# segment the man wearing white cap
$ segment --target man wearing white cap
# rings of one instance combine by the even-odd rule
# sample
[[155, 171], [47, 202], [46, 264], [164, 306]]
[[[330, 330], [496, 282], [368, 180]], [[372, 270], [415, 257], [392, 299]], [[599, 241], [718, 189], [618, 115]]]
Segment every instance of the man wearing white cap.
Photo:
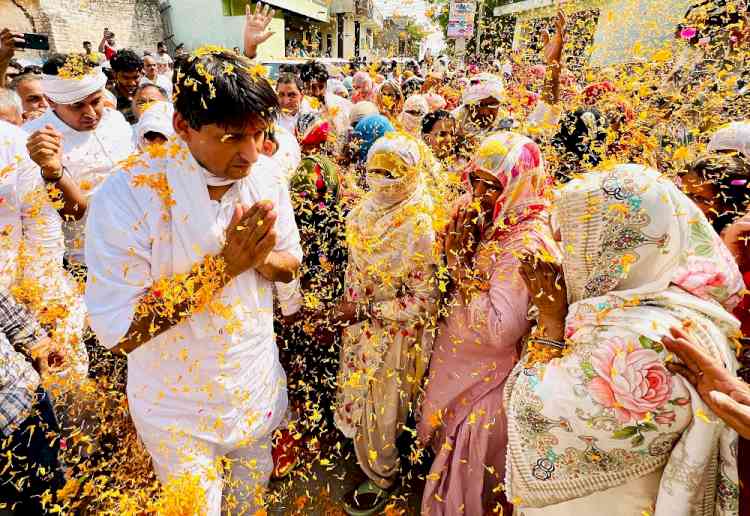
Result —
[[40, 167], [43, 180], [56, 187], [49, 190], [51, 196], [62, 195], [62, 202], [58, 210], [65, 220], [63, 227], [66, 242], [66, 259], [77, 264], [85, 264], [83, 253], [83, 232], [88, 199], [98, 186], [110, 173], [116, 164], [130, 155], [134, 150], [131, 127], [119, 112], [104, 107], [104, 88], [106, 84], [106, 77], [99, 68], [91, 68], [78, 56], [55, 55], [43, 66], [42, 86], [51, 108], [39, 118], [22, 126], [30, 135], [27, 145], [31, 159]]

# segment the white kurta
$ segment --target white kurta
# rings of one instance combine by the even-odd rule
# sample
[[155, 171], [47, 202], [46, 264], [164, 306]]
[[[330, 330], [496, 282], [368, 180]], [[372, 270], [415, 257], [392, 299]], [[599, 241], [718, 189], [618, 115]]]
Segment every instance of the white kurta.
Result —
[[[132, 129], [119, 112], [106, 108], [103, 113], [101, 121], [94, 131], [77, 131], [66, 124], [50, 109], [39, 118], [24, 124], [23, 129], [30, 134], [49, 124], [63, 134], [63, 165], [85, 194], [89, 197], [109, 174], [118, 162], [125, 159], [134, 151]], [[64, 221], [63, 226], [66, 254], [69, 259], [84, 264], [83, 246], [85, 218], [79, 221]], [[40, 174], [39, 169], [32, 163], [35, 174]]]
[[287, 114], [282, 111], [279, 114], [276, 121], [277, 126], [281, 127], [287, 131], [292, 135], [296, 135], [296, 127], [300, 114], [313, 111], [307, 98], [303, 98], [300, 104], [300, 108], [296, 114], [292, 115]]
[[67, 309], [69, 313], [56, 324], [55, 340], [60, 344], [77, 344], [68, 357], [73, 368], [82, 375], [87, 373], [86, 353], [81, 340], [85, 315], [85, 308], [72, 280], [63, 268], [64, 241], [61, 226], [62, 220], [48, 198], [41, 175], [29, 158], [26, 147], [28, 135], [17, 127], [0, 120], [0, 288], [7, 291], [23, 282], [25, 289], [40, 289], [42, 306], [49, 308], [54, 304]]
[[[90, 307], [90, 323], [104, 347], [114, 347], [130, 327], [136, 304], [156, 279], [187, 271], [205, 254], [218, 254], [235, 204], [240, 202], [249, 206], [261, 200], [272, 200], [276, 213], [277, 251], [286, 251], [301, 260], [302, 250], [288, 193], [273, 171], [274, 163], [262, 155], [248, 177], [236, 183], [219, 202], [210, 201], [202, 169], [182, 143], [171, 141], [167, 144], [177, 157], [153, 158], [143, 155], [140, 162], [111, 176], [96, 194], [89, 209], [86, 249], [89, 271], [86, 299]], [[130, 409], [137, 428], [142, 421], [151, 427], [179, 429], [182, 433], [231, 449], [251, 437], [267, 436], [278, 423], [287, 406], [285, 375], [279, 362], [273, 328], [273, 284], [252, 269], [233, 279], [215, 298], [231, 306], [240, 328], [229, 332], [226, 319], [202, 310], [128, 354], [128, 394]], [[155, 188], [137, 185], [145, 178], [156, 176], [168, 180], [175, 205], [168, 208]]]

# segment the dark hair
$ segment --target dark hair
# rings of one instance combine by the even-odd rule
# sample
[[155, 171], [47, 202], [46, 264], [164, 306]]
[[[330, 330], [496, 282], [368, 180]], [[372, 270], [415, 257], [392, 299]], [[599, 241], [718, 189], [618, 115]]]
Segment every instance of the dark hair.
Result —
[[159, 85], [154, 83], [143, 83], [137, 87], [135, 92], [134, 97], [144, 90], [148, 88], [153, 88], [157, 89], [162, 96], [167, 100], [169, 99], [169, 95], [165, 89]]
[[279, 107], [276, 93], [265, 78], [250, 71], [251, 64], [246, 58], [231, 51], [221, 51], [199, 56], [185, 56], [178, 59], [175, 65], [175, 84], [174, 103], [176, 112], [186, 119], [193, 129], [198, 130], [205, 125], [214, 124], [224, 127], [243, 127], [254, 118], [259, 118], [269, 123], [275, 120]]
[[37, 65], [28, 65], [28, 66], [23, 67], [22, 74], [27, 75], [41, 75], [42, 73], [42, 67]]
[[559, 122], [559, 132], [553, 137], [551, 142], [562, 159], [561, 164], [556, 173], [556, 178], [562, 182], [567, 182], [575, 171], [580, 168], [589, 168], [597, 166], [604, 159], [607, 148], [607, 138], [609, 126], [607, 119], [596, 108], [579, 108], [575, 111], [566, 113]]
[[164, 47], [166, 50], [166, 43], [163, 41], [161, 41], [157, 43], [157, 50], [160, 47]]
[[317, 81], [326, 82], [329, 78], [329, 73], [324, 64], [314, 60], [312, 60], [307, 62], [300, 67], [300, 77], [303, 82], [306, 83], [313, 81]]
[[93, 45], [92, 44], [90, 41], [83, 41], [83, 46], [89, 45]]
[[424, 81], [419, 77], [413, 76], [402, 83], [401, 89], [405, 97], [408, 97], [412, 95], [420, 92]]
[[64, 54], [58, 53], [51, 55], [41, 68], [43, 74], [50, 75], [58, 75], [60, 68], [64, 67], [70, 58], [74, 57], [82, 59], [85, 65], [89, 67], [95, 67], [98, 65], [92, 61], [85, 54]]
[[736, 218], [744, 214], [750, 201], [750, 162], [742, 155], [738, 153], [715, 153], [700, 157], [688, 165], [687, 169], [689, 173], [694, 173], [704, 182], [713, 185], [718, 191], [715, 199], [718, 216], [711, 222], [718, 233]]
[[298, 89], [302, 92], [304, 88], [304, 85], [301, 79], [296, 75], [292, 73], [283, 73], [279, 75], [277, 82], [277, 86], [284, 84], [295, 84]]
[[127, 72], [140, 71], [143, 67], [143, 62], [140, 56], [135, 52], [129, 49], [120, 49], [116, 53], [110, 61], [111, 67], [114, 72]]
[[440, 109], [427, 114], [422, 121], [422, 134], [429, 134], [433, 130], [435, 125], [440, 121], [448, 119], [454, 120], [453, 115], [448, 111]]

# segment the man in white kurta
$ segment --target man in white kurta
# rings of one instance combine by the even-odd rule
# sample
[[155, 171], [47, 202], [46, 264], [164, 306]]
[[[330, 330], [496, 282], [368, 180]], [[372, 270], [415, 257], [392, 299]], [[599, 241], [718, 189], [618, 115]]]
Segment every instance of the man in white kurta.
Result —
[[[128, 351], [127, 393], [132, 420], [151, 457], [158, 476], [164, 483], [181, 474], [197, 475], [206, 493], [205, 512], [212, 516], [234, 501], [237, 514], [259, 507], [255, 495], [263, 489], [272, 471], [271, 434], [284, 415], [287, 403], [285, 374], [279, 362], [273, 327], [273, 281], [290, 281], [303, 256], [289, 194], [278, 174], [278, 164], [259, 153], [265, 132], [279, 106], [268, 82], [245, 71], [248, 63], [232, 52], [218, 52], [198, 56], [181, 70], [186, 78], [197, 82], [203, 69], [223, 69], [231, 65], [237, 72], [217, 76], [212, 80], [213, 100], [203, 82], [194, 89], [181, 88], [175, 103], [174, 127], [178, 135], [161, 146], [154, 146], [128, 160], [96, 193], [89, 208], [86, 245], [88, 279], [86, 295], [91, 325], [103, 346]], [[217, 258], [224, 260], [230, 273], [223, 287], [212, 290], [211, 302], [167, 320], [141, 315], [149, 299], [161, 299], [171, 294], [157, 289], [165, 278], [185, 284], [182, 276]], [[261, 265], [232, 266], [229, 256], [264, 255], [256, 244], [245, 253], [227, 254], [232, 242], [262, 226], [275, 235]], [[232, 222], [243, 205], [251, 211], [270, 202], [273, 208], [260, 223], [249, 215], [243, 224]], [[285, 274], [268, 273], [270, 255], [288, 265], [273, 265]], [[203, 111], [192, 95], [204, 96], [209, 107]], [[215, 467], [225, 460], [225, 469]]]
[[0, 288], [15, 295], [19, 301], [25, 302], [41, 322], [46, 323], [52, 328], [55, 342], [62, 347], [69, 346], [65, 354], [69, 364], [78, 374], [86, 375], [88, 366], [82, 339], [85, 311], [82, 300], [75, 288], [72, 279], [63, 268], [64, 241], [61, 226], [62, 220], [49, 201], [42, 178], [31, 162], [26, 147], [27, 133], [16, 127], [0, 120]]
[[[134, 150], [131, 127], [120, 113], [110, 108], [105, 108], [96, 129], [85, 131], [79, 131], [69, 126], [58, 117], [53, 109], [49, 109], [41, 117], [27, 123], [22, 128], [30, 134], [48, 125], [62, 134], [63, 157], [62, 161], [66, 172], [76, 181], [84, 196], [89, 197], [112, 171], [118, 162], [128, 157]], [[85, 217], [79, 221], [65, 220], [63, 227], [65, 236], [66, 256], [69, 260], [84, 264], [83, 248]]]

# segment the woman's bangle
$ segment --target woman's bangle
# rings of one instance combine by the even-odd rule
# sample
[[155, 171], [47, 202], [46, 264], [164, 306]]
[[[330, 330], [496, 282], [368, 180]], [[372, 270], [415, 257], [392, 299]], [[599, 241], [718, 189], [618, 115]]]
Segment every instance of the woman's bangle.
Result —
[[541, 337], [530, 337], [529, 342], [542, 345], [556, 349], [560, 350], [564, 350], [566, 346], [565, 342], [547, 338]]

